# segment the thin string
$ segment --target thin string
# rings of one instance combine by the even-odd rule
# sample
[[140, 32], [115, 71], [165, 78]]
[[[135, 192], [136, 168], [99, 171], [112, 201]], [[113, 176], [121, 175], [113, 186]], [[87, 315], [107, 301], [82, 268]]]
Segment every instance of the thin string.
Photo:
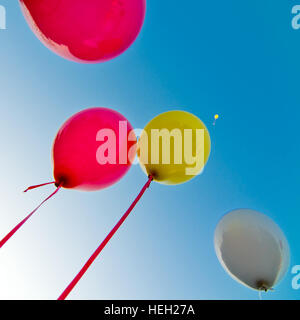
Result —
[[137, 197], [119, 221], [111, 231], [100, 245], [92, 255], [76, 276], [68, 286], [59, 297], [58, 300], [65, 300], [70, 293], [80, 280], [104, 248], [111, 239], [113, 236], [122, 225], [131, 212], [139, 201], [145, 192], [150, 186], [151, 183], [153, 179], [152, 176], [149, 176], [149, 179], [140, 192]]
[[14, 228], [0, 241], [0, 250], [4, 244], [19, 230], [22, 226], [37, 210], [47, 201], [51, 198], [60, 190], [61, 186], [58, 186], [56, 190], [49, 196], [35, 209], [24, 219]]
[[27, 192], [30, 190], [34, 189], [48, 185], [57, 183], [55, 182], [56, 181], [52, 182], [41, 184], [28, 187], [24, 192], [26, 193]]

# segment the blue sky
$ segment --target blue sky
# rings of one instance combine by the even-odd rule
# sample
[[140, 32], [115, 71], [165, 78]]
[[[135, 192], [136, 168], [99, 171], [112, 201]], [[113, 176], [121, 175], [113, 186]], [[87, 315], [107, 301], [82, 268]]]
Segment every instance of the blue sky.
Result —
[[[71, 299], [258, 299], [257, 294], [232, 280], [221, 267], [214, 252], [213, 241], [214, 230], [220, 218], [231, 209], [246, 207], [266, 213], [279, 224], [288, 238], [291, 249], [291, 265], [300, 264], [299, 137], [299, 73], [300, 31], [291, 28], [291, 8], [300, 1], [243, 0], [178, 2], [153, 0], [148, 1], [145, 25], [139, 37], [132, 47], [121, 56], [107, 63], [92, 65], [79, 64], [64, 60], [46, 49], [36, 38], [26, 24], [16, 1], [0, 0], [7, 12], [7, 30], [0, 30], [0, 100], [1, 170], [0, 237], [4, 235], [52, 191], [54, 187], [48, 187], [25, 194], [21, 192], [29, 185], [52, 181], [51, 146], [56, 133], [64, 121], [75, 112], [91, 106], [111, 107], [125, 115], [135, 128], [143, 128], [148, 121], [161, 112], [174, 109], [190, 111], [202, 119], [210, 131], [212, 142], [212, 154], [203, 175], [183, 185], [172, 187], [154, 184], [123, 226], [69, 297]], [[130, 204], [147, 178], [138, 166], [133, 166], [125, 178], [109, 189], [91, 193], [64, 190], [40, 210], [0, 252], [0, 299], [56, 299]], [[263, 295], [263, 299], [299, 299], [300, 292], [292, 289], [290, 271], [273, 293]], [[216, 112], [221, 116], [215, 127], [211, 126]]]

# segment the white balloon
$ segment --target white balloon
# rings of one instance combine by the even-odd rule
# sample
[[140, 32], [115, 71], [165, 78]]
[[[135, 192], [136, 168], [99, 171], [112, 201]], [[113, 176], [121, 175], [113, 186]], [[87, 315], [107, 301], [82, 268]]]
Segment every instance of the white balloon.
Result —
[[216, 228], [214, 241], [216, 254], [221, 264], [232, 278], [250, 288], [257, 290], [263, 290], [267, 291], [275, 286], [284, 276], [288, 268], [290, 260], [290, 252], [288, 243], [284, 234], [275, 222], [265, 215], [253, 210], [247, 209], [239, 209], [226, 214], [221, 220]]

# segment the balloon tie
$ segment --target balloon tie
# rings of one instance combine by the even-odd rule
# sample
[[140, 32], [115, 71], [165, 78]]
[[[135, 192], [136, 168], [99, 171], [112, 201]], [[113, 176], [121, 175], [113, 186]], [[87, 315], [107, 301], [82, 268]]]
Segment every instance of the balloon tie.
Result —
[[62, 185], [58, 186], [54, 192], [49, 196], [37, 207], [25, 218], [14, 228], [0, 241], [0, 250], [6, 242], [15, 234], [30, 217], [46, 202], [51, 198], [60, 190], [62, 186], [60, 186]]
[[58, 300], [65, 300], [70, 293], [74, 288], [86, 272], [95, 260], [105, 247], [107, 244], [122, 225], [131, 212], [139, 201], [147, 189], [149, 188], [153, 178], [154, 177], [150, 176], [149, 175], [148, 180], [138, 195], [129, 208], [115, 226], [107, 236], [96, 250], [89, 259], [76, 276], [68, 286], [59, 297]]

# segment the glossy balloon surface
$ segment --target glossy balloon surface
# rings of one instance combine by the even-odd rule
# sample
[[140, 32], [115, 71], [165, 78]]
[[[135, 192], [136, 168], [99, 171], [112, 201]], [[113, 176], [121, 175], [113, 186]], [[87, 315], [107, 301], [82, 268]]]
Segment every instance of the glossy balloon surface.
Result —
[[253, 210], [247, 209], [239, 209], [229, 213], [222, 218], [217, 227], [215, 233], [215, 248], [217, 256], [221, 264], [232, 278], [248, 287], [258, 290], [268, 290], [274, 287], [283, 277], [288, 269], [290, 257], [289, 245], [284, 234], [274, 221], [265, 215]]
[[[175, 110], [166, 112], [159, 115], [153, 119], [147, 124], [142, 133], [138, 143], [138, 152], [140, 164], [143, 170], [147, 175], [151, 175], [156, 182], [168, 185], [175, 185], [187, 182], [201, 173], [209, 158], [211, 147], [211, 142], [208, 130], [202, 121], [194, 115], [188, 112]], [[161, 138], [157, 140], [157, 134], [161, 134]], [[200, 133], [204, 135], [198, 135]]]
[[116, 57], [126, 50], [134, 41], [138, 35], [142, 27], [144, 21], [146, 6], [146, 0], [20, 0], [22, 11], [28, 23], [32, 30], [45, 46], [64, 58], [79, 62], [93, 63], [106, 61]]
[[[130, 154], [129, 150], [135, 149], [136, 140], [132, 133], [132, 126], [124, 116], [113, 110], [106, 108], [90, 108], [82, 111], [74, 115], [68, 120], [64, 124], [58, 132], [54, 142], [53, 149], [54, 177], [57, 185], [61, 185], [65, 188], [70, 188], [88, 191], [92, 191], [105, 188], [117, 182], [126, 174], [130, 167], [135, 153]], [[105, 132], [108, 130], [115, 135], [110, 146], [110, 150], [115, 156], [115, 162], [101, 163], [97, 157], [100, 147], [109, 142], [103, 135], [103, 141], [98, 139], [99, 132]], [[122, 123], [124, 134], [120, 134], [120, 123]], [[126, 160], [119, 161], [121, 153]], [[128, 142], [129, 134], [131, 138]], [[123, 125], [126, 124], [126, 129]]]

